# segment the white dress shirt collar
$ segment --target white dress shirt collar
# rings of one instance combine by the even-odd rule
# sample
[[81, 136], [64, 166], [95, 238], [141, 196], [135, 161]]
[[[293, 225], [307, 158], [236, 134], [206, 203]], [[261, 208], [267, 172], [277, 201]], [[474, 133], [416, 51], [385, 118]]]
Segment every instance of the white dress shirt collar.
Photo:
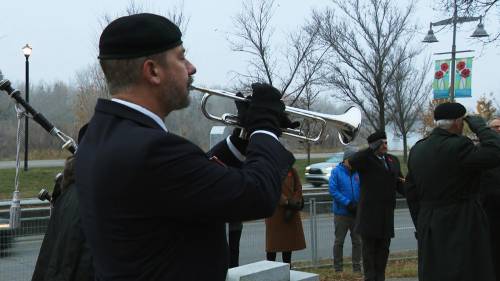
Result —
[[123, 100], [115, 98], [112, 98], [111, 100], [133, 109], [140, 112], [154, 120], [159, 126], [167, 132], [169, 132], [168, 131], [163, 121], [160, 117], [149, 110], [139, 105]]

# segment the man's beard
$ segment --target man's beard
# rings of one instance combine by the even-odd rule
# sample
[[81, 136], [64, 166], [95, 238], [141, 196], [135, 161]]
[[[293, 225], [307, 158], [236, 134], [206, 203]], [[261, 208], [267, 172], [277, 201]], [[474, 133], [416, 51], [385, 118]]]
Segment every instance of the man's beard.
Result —
[[180, 101], [179, 106], [177, 109], [181, 109], [185, 108], [189, 106], [191, 101], [191, 96], [189, 95], [190, 91], [190, 88], [194, 80], [195, 79], [191, 76], [190, 75], [186, 86], [187, 88], [187, 93], [185, 97], [185, 98]]

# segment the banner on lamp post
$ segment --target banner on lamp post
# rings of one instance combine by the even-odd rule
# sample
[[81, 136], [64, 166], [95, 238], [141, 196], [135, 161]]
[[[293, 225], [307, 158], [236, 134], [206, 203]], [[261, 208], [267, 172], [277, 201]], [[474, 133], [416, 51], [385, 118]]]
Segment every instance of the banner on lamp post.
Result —
[[[473, 57], [468, 57], [466, 58], [456, 58], [455, 61], [455, 98], [466, 97], [471, 97], [471, 86], [472, 64]], [[451, 78], [451, 59], [444, 60], [435, 60], [435, 71], [433, 83], [433, 89], [434, 99], [440, 99], [449, 98], [449, 90]]]

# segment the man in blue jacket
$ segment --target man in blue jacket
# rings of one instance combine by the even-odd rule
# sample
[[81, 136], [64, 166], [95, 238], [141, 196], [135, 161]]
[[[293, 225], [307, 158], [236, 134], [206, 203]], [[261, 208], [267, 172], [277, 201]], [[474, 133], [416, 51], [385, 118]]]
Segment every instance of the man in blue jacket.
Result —
[[357, 151], [353, 148], [349, 148], [345, 150], [343, 158], [344, 162], [338, 164], [332, 171], [329, 183], [329, 189], [330, 193], [333, 197], [333, 205], [335, 232], [335, 238], [333, 250], [334, 262], [334, 268], [337, 273], [343, 271], [343, 246], [345, 237], [348, 231], [350, 231], [352, 246], [352, 252], [353, 272], [361, 272], [361, 237], [353, 231], [354, 229], [357, 205], [359, 200], [360, 188], [359, 174], [350, 170], [344, 163], [351, 156]]

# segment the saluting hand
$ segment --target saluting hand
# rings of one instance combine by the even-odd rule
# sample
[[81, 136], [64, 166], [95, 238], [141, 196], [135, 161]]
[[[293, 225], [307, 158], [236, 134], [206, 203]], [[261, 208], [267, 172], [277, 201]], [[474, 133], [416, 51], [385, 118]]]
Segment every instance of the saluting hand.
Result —
[[488, 128], [487, 127], [485, 120], [480, 116], [476, 115], [469, 115], [465, 117], [464, 120], [466, 122], [473, 133], [477, 134], [484, 129]]

